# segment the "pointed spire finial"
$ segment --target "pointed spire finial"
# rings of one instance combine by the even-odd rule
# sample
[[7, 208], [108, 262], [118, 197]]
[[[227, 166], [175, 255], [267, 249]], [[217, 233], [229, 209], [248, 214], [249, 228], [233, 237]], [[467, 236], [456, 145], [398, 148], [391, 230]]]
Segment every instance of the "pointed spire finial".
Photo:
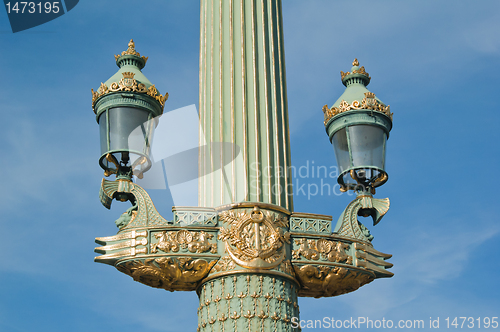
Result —
[[135, 44], [133, 40], [132, 38], [128, 44], [128, 48], [126, 52], [129, 54], [134, 54], [135, 52]]

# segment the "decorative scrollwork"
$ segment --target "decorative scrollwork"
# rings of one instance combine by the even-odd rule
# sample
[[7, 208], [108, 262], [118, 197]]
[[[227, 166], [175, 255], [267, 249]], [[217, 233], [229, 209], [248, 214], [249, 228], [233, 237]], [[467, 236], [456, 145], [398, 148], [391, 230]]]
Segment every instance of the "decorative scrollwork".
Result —
[[164, 231], [155, 234], [154, 237], [160, 242], [151, 244], [151, 252], [155, 253], [159, 250], [166, 252], [177, 252], [181, 249], [185, 249], [192, 253], [203, 253], [209, 251], [212, 253], [217, 253], [217, 243], [210, 243], [208, 240], [214, 238], [212, 234], [202, 231], [198, 232], [183, 230], [171, 231], [170, 232]]
[[130, 72], [123, 72], [122, 77], [119, 82], [114, 82], [110, 84], [109, 91], [112, 92], [117, 92], [121, 91], [130, 92], [147, 93], [148, 89], [146, 88], [145, 84], [138, 82], [134, 77], [136, 73]]
[[371, 92], [366, 92], [365, 96], [361, 102], [355, 100], [350, 104], [344, 100], [341, 101], [338, 107], [334, 107], [330, 108], [325, 104], [322, 109], [324, 113], [324, 124], [326, 125], [331, 118], [341, 113], [353, 110], [362, 110], [362, 109], [378, 111], [388, 116], [392, 122], [393, 118], [393, 113], [390, 112], [390, 105], [387, 106], [378, 101], [375, 97], [375, 94]]
[[221, 228], [218, 239], [226, 242], [226, 250], [234, 261], [239, 265], [248, 268], [263, 268], [268, 269], [279, 265], [285, 256], [285, 251], [283, 246], [285, 242], [289, 243], [290, 233], [282, 230], [288, 227], [288, 219], [284, 217], [274, 215], [268, 212], [264, 213], [257, 207], [250, 213], [236, 213], [232, 211], [225, 211], [220, 214], [219, 219], [230, 228]]
[[155, 288], [161, 288], [171, 291], [191, 291], [196, 289], [198, 282], [204, 278], [216, 261], [209, 262], [203, 259], [182, 258], [163, 257], [147, 259], [143, 261], [139, 260], [129, 261], [117, 266], [118, 270], [133, 277], [134, 280]]
[[156, 88], [155, 85], [151, 85], [148, 89], [144, 83], [139, 83], [134, 77], [136, 73], [130, 72], [123, 72], [122, 77], [119, 82], [115, 82], [111, 83], [109, 87], [105, 84], [101, 82], [101, 84], [97, 91], [91, 89], [92, 95], [92, 106], [94, 110], [95, 103], [97, 99], [106, 94], [114, 92], [127, 92], [144, 93], [150, 96], [160, 103], [163, 110], [165, 102], [168, 98], [169, 94], [161, 95]]

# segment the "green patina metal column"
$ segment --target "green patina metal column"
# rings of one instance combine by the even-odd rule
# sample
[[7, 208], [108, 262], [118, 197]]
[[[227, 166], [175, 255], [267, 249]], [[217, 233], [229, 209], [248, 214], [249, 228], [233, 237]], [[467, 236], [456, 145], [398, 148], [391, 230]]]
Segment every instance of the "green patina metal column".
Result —
[[[199, 205], [215, 207], [231, 203], [246, 201], [276, 204], [292, 212], [292, 194], [291, 177], [289, 173], [290, 159], [282, 20], [281, 0], [201, 0], [200, 74], [200, 118], [201, 124], [200, 143], [228, 142], [236, 144], [229, 148], [215, 148], [213, 144], [207, 149], [202, 149], [200, 155]], [[224, 167], [227, 161], [233, 162]]]
[[[290, 262], [291, 252], [283, 246], [282, 235], [289, 230], [287, 221], [292, 207], [290, 160], [281, 5], [281, 0], [230, 0], [226, 1], [202, 0], [200, 20], [200, 120], [201, 124], [200, 145], [207, 144], [208, 149], [200, 149], [199, 205], [203, 206], [233, 208], [228, 212], [221, 212], [219, 218], [225, 227], [218, 239], [227, 241], [220, 253], [222, 257], [199, 289], [200, 305], [198, 312], [200, 331], [291, 331], [291, 317], [298, 317], [297, 295], [299, 286], [294, 278]], [[246, 247], [236, 244], [239, 240], [250, 242]], [[233, 143], [217, 146], [216, 142]], [[271, 233], [276, 236], [272, 239], [267, 234]]]

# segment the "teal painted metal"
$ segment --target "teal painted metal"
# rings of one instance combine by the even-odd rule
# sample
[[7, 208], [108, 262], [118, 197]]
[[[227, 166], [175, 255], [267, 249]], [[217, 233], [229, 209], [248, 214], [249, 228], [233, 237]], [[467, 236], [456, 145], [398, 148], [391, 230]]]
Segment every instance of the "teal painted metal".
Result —
[[358, 125], [367, 125], [379, 127], [383, 129], [389, 138], [389, 133], [392, 128], [392, 122], [390, 118], [386, 115], [382, 113], [371, 110], [362, 110], [350, 111], [341, 113], [333, 117], [328, 123], [326, 129], [331, 143], [334, 133], [343, 128]]
[[[225, 1], [201, 0], [200, 78], [200, 120], [203, 131], [200, 135], [200, 145], [216, 142], [230, 142], [239, 146], [242, 152], [237, 157], [234, 149], [223, 151], [220, 155], [208, 149], [200, 155], [201, 175], [199, 183], [199, 205], [213, 207], [245, 201], [275, 204], [289, 210], [293, 210], [290, 165], [290, 156], [285, 69], [281, 0], [231, 0]], [[220, 164], [229, 159], [233, 161], [223, 169]]]
[[299, 313], [297, 301], [298, 285], [286, 278], [264, 273], [262, 274], [246, 274], [230, 275], [206, 282], [198, 289], [200, 304], [198, 311], [198, 332], [216, 331], [299, 331], [292, 327], [291, 320], [299, 317]]

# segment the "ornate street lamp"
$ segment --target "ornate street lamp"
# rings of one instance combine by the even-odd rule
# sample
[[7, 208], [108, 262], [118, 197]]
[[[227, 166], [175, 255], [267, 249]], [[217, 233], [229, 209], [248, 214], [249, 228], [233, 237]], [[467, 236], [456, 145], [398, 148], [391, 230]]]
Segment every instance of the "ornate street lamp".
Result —
[[151, 167], [151, 161], [149, 157], [154, 130], [157, 124], [157, 119], [162, 113], [168, 94], [163, 95], [159, 94], [156, 88], [143, 74], [141, 70], [145, 65], [148, 58], [140, 55], [135, 49], [134, 41], [130, 40], [127, 50], [115, 56], [117, 66], [120, 68], [113, 76], [100, 86], [96, 93], [92, 88], [92, 105], [98, 123], [100, 127], [101, 153], [99, 164], [105, 171], [106, 176], [116, 174], [118, 178], [131, 179], [132, 174], [142, 178], [142, 174]]
[[364, 67], [359, 67], [359, 62], [355, 58], [351, 72], [341, 72], [342, 83], [346, 86], [346, 90], [330, 109], [327, 105], [323, 107], [326, 131], [334, 148], [337, 161], [340, 172], [338, 179], [342, 191], [352, 190], [375, 193], [374, 188], [384, 184], [388, 178], [385, 168], [385, 158], [386, 142], [392, 127], [392, 114], [389, 107], [380, 101], [375, 95], [366, 88], [371, 79]]
[[[93, 106], [101, 131], [101, 163], [106, 175], [117, 174], [116, 181], [102, 180], [100, 196], [102, 204], [109, 208], [113, 200], [130, 201], [133, 205], [116, 222], [119, 229], [117, 235], [97, 238], [99, 256], [94, 261], [111, 265], [144, 285], [171, 291], [196, 291], [199, 298], [198, 331], [298, 331], [298, 297], [331, 297], [351, 292], [378, 278], [391, 277], [389, 256], [374, 249], [368, 229], [358, 221], [358, 216], [372, 216], [376, 224], [389, 208], [389, 200], [373, 199], [374, 188], [387, 181], [384, 162], [386, 141], [393, 121], [389, 109], [365, 88], [371, 78], [355, 61], [352, 71], [341, 75], [347, 90], [332, 108], [324, 107], [326, 130], [334, 147], [341, 172], [338, 181], [344, 190], [355, 190], [359, 196], [348, 205], [333, 228], [331, 215], [293, 212], [292, 179], [286, 94], [281, 1], [267, 0], [231, 2], [201, 0], [200, 88], [200, 142], [207, 142], [207, 149], [199, 149], [199, 207], [173, 207], [173, 220], [167, 220], [159, 214], [147, 192], [132, 181], [132, 174], [139, 176], [150, 167], [149, 153], [155, 122], [151, 120], [162, 113], [165, 99], [140, 72], [147, 59], [136, 53], [132, 40], [128, 50], [116, 57], [120, 70], [93, 94]], [[230, 149], [217, 149], [215, 142], [231, 143]], [[213, 167], [218, 164], [225, 165], [225, 160], [234, 160], [229, 166]]]
[[[341, 71], [342, 82], [346, 87], [344, 92], [330, 109], [326, 104], [323, 108], [326, 131], [334, 148], [340, 175], [337, 180], [341, 187], [341, 191], [354, 190], [357, 194], [357, 198], [351, 202], [339, 219], [334, 231], [343, 234], [348, 231], [342, 227], [346, 213], [351, 215], [351, 219], [358, 215], [366, 217], [372, 216], [375, 226], [389, 209], [390, 204], [389, 199], [374, 199], [375, 188], [384, 184], [388, 178], [385, 168], [386, 143], [392, 126], [393, 115], [390, 111], [390, 107], [381, 102], [375, 95], [366, 88], [371, 79], [363, 66], [359, 68], [359, 61], [354, 59], [350, 73]], [[365, 226], [358, 221], [357, 223], [361, 232], [358, 237], [371, 241], [373, 237]]]

